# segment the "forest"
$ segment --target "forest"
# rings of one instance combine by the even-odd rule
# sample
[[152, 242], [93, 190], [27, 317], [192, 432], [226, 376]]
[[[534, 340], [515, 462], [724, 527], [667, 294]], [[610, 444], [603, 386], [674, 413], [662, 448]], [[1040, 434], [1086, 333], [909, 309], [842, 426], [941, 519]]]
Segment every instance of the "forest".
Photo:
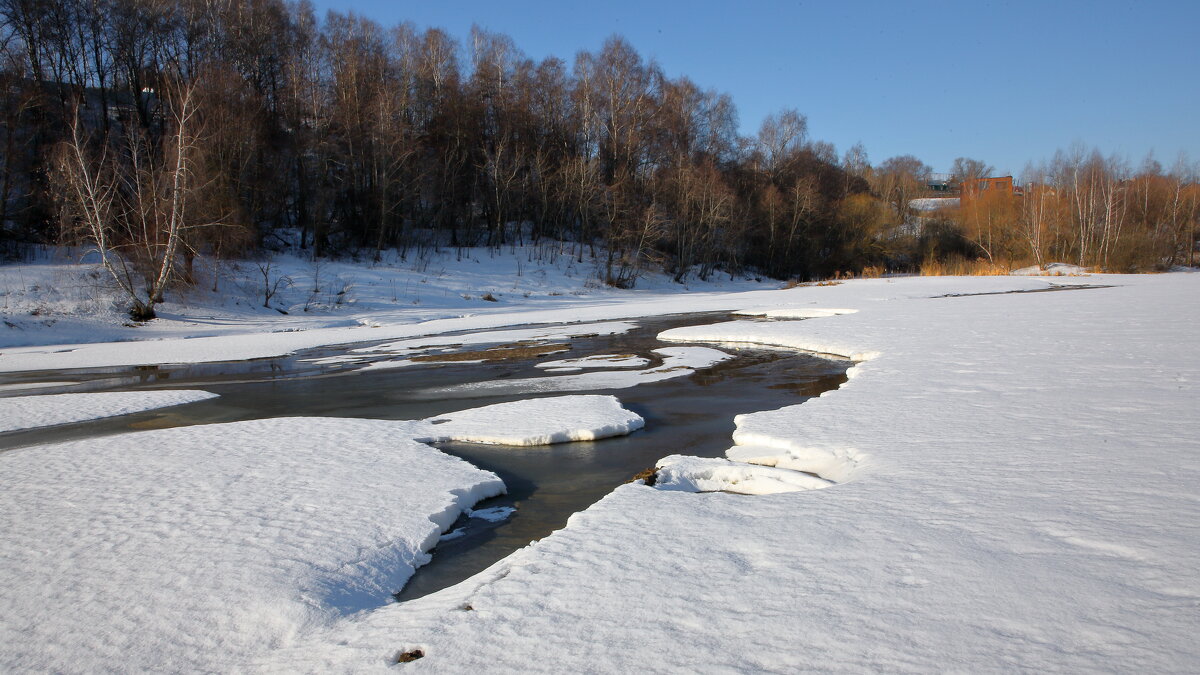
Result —
[[[1196, 166], [1182, 159], [1167, 169], [1150, 158], [1134, 169], [1127, 160], [1076, 146], [1024, 171], [1020, 194], [993, 192], [943, 209], [916, 211], [911, 200], [930, 196], [930, 167], [910, 154], [872, 164], [861, 144], [840, 155], [831, 144], [809, 137], [805, 115], [789, 108], [767, 117], [754, 137], [741, 136], [734, 101], [685, 77], [671, 78], [621, 37], [613, 36], [597, 52], [581, 51], [570, 60], [529, 58], [506, 36], [475, 27], [463, 45], [442, 30], [405, 24], [386, 27], [361, 16], [332, 12], [321, 19], [305, 0], [0, 0], [0, 153], [0, 244], [9, 252], [19, 241], [97, 246], [118, 280], [143, 294], [148, 310], [170, 283], [187, 282], [193, 256], [246, 257], [288, 235], [314, 257], [474, 246], [553, 241], [580, 257], [593, 256], [603, 282], [629, 288], [646, 269], [663, 269], [677, 280], [727, 273], [809, 281], [839, 275], [991, 268], [1060, 261], [1116, 271], [1150, 271], [1195, 264], [1200, 200]], [[953, 187], [993, 171], [981, 160], [959, 158], [948, 183]]]

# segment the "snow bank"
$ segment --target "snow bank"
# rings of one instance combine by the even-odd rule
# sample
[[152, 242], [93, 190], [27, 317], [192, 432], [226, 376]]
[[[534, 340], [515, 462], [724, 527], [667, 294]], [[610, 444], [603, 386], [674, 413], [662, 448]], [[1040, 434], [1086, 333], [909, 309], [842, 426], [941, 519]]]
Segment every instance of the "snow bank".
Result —
[[0, 669], [7, 671], [99, 672], [116, 670], [194, 672], [235, 671], [254, 653], [294, 644], [300, 635], [345, 613], [386, 603], [463, 509], [505, 490], [497, 476], [406, 438], [408, 423], [324, 418], [283, 418], [151, 431], [19, 449], [0, 454], [0, 640]]
[[878, 355], [880, 351], [860, 349], [845, 340], [834, 337], [816, 340], [804, 333], [798, 332], [789, 322], [760, 322], [743, 320], [704, 326], [694, 326], [671, 329], [658, 334], [658, 339], [671, 342], [700, 342], [726, 344], [754, 344], [788, 348], [802, 351], [839, 356], [858, 361], [868, 360]]
[[[814, 474], [840, 483], [851, 480], [858, 468], [867, 463], [867, 458], [853, 448], [817, 448], [798, 445], [803, 440], [788, 438], [780, 440], [777, 436], [771, 435], [762, 436], [739, 428], [734, 434], [734, 441], [739, 444], [726, 450], [726, 457], [733, 461]], [[735, 425], [741, 426], [741, 421], [749, 418], [740, 415], [735, 418]], [[755, 443], [777, 443], [778, 446], [756, 445]]]
[[451, 413], [423, 422], [415, 433], [422, 442], [460, 441], [518, 446], [533, 446], [578, 441], [587, 441], [628, 434], [644, 426], [644, 421], [639, 415], [623, 408], [616, 397], [599, 395], [574, 395], [550, 398], [531, 399], [498, 404]]
[[0, 432], [72, 423], [140, 412], [215, 398], [216, 394], [195, 390], [76, 393], [0, 398]]
[[742, 463], [716, 458], [706, 458], [672, 455], [658, 461], [655, 485], [657, 489], [693, 492], [713, 492], [720, 491], [751, 495], [773, 494], [823, 488], [834, 484], [830, 481], [796, 471]]

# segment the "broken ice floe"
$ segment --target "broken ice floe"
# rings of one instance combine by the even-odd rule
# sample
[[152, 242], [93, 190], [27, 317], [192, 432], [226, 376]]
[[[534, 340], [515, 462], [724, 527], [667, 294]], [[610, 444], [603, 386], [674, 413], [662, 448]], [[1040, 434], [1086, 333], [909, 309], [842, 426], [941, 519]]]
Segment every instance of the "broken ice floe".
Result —
[[469, 509], [464, 512], [468, 517], [479, 519], [494, 523], [502, 522], [508, 519], [516, 510], [514, 507], [502, 506], [493, 507], [473, 510]]
[[638, 415], [622, 407], [617, 397], [602, 395], [573, 395], [559, 397], [523, 400], [458, 411], [416, 423], [418, 440], [429, 442], [459, 441], [519, 446], [532, 446], [577, 441], [587, 441], [627, 434], [644, 427], [644, 420]]

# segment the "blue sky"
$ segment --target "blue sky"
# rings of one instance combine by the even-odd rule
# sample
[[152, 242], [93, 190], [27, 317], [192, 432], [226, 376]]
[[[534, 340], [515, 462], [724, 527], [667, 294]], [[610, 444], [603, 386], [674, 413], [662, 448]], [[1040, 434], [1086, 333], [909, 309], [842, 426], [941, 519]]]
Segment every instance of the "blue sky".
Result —
[[608, 36], [621, 33], [646, 58], [656, 60], [670, 76], [686, 75], [702, 86], [731, 94], [738, 108], [742, 133], [753, 134], [766, 114], [791, 107], [808, 116], [811, 137], [834, 143], [840, 153], [861, 140], [875, 165], [893, 155], [914, 154], [938, 171], [947, 171], [956, 156], [984, 159], [1002, 173], [1019, 174], [1028, 161], [1045, 159], [1077, 142], [1128, 158], [1136, 167], [1150, 150], [1168, 168], [1183, 150], [1195, 162], [1200, 153], [1200, 2], [957, 2], [667, 2], [622, 0], [605, 2], [479, 2], [460, 0], [313, 0], [318, 9], [352, 10], [388, 26], [408, 19], [420, 27], [442, 27], [464, 43], [472, 23], [508, 35], [530, 58], [557, 56], [570, 63], [579, 50], [597, 51]]

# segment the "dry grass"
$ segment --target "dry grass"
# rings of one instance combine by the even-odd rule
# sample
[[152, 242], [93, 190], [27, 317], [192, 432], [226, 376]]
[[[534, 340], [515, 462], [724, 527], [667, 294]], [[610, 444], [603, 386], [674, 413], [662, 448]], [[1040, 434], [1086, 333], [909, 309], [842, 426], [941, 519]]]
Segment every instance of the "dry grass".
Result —
[[396, 663], [406, 663], [414, 661], [424, 657], [423, 649], [414, 649], [400, 653], [396, 657]]
[[641, 480], [648, 486], [655, 486], [657, 479], [657, 468], [652, 467], [644, 470], [634, 475], [627, 483], [632, 483]]
[[1009, 265], [996, 263], [982, 258], [972, 260], [963, 258], [950, 258], [944, 261], [928, 260], [921, 264], [920, 276], [1001, 276], [1008, 275], [1011, 269]]
[[789, 289], [799, 287], [830, 286], [840, 285], [843, 282], [836, 280], [827, 280], [815, 282], [802, 282], [797, 279], [791, 279], [785, 282], [784, 288]]
[[451, 362], [474, 361], [495, 361], [530, 358], [544, 355], [569, 351], [570, 346], [562, 344], [543, 344], [539, 345], [513, 345], [484, 350], [467, 351], [451, 353], [414, 356], [409, 360], [420, 362]]

